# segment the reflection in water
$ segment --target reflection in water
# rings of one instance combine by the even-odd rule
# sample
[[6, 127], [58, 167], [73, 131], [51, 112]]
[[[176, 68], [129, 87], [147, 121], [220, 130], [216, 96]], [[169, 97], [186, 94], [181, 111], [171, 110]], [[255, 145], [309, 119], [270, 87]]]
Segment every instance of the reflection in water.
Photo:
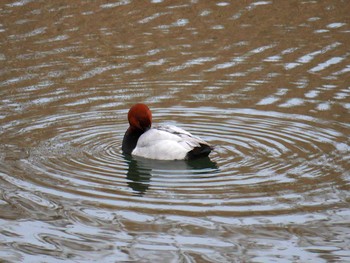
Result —
[[200, 158], [193, 160], [183, 160], [171, 161], [157, 160], [147, 159], [140, 157], [128, 155], [124, 155], [125, 160], [128, 164], [127, 181], [128, 186], [138, 195], [140, 196], [144, 195], [149, 188], [151, 183], [151, 178], [153, 173], [159, 171], [168, 172], [185, 175], [192, 174], [198, 175], [211, 173], [212, 175], [218, 168], [215, 162], [211, 161], [209, 157]]
[[142, 163], [140, 163], [129, 155], [124, 155], [125, 159], [128, 163], [128, 167], [127, 178], [128, 179], [127, 183], [130, 188], [139, 195], [141, 196], [148, 190], [150, 183], [151, 177], [151, 173], [152, 169], [148, 168], [142, 166]]

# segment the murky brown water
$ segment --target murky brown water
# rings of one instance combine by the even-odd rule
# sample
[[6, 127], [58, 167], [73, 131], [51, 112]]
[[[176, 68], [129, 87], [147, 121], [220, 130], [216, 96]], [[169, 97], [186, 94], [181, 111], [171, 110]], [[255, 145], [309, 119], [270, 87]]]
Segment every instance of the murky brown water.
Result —
[[[350, 262], [350, 210], [349, 206], [350, 164], [349, 122], [350, 96], [350, 1], [205, 1], [81, 1], [7, 0], [0, 3], [0, 131], [0, 261], [11, 262], [318, 262]], [[209, 159], [194, 162], [160, 162], [125, 158], [121, 153], [121, 140], [127, 127], [126, 114], [130, 106], [137, 102], [146, 102], [153, 111], [155, 123], [171, 122], [202, 137], [217, 147]]]

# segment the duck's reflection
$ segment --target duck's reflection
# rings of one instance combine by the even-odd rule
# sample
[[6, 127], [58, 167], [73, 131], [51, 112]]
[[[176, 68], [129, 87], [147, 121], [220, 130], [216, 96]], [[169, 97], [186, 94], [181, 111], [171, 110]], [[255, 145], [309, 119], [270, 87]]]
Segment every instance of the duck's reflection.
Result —
[[185, 161], [164, 161], [147, 159], [128, 155], [124, 155], [124, 157], [129, 166], [127, 174], [127, 184], [133, 191], [136, 195], [143, 196], [150, 186], [151, 179], [152, 175], [152, 171], [156, 170], [166, 173], [166, 171], [179, 171], [179, 173], [184, 174], [184, 171], [189, 172], [186, 174], [196, 174], [198, 175], [203, 174], [212, 173], [218, 169], [216, 162], [211, 161], [209, 157], [201, 158], [195, 160]]

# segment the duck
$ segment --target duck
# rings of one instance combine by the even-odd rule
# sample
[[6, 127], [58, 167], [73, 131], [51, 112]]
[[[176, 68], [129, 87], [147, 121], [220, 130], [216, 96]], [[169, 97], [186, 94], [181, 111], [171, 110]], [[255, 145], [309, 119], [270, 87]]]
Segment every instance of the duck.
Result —
[[207, 157], [213, 149], [211, 145], [202, 139], [179, 127], [172, 125], [166, 125], [152, 126], [152, 114], [148, 106], [142, 103], [137, 103], [131, 107], [128, 113], [128, 118], [129, 126], [125, 133], [122, 144], [122, 152], [128, 155], [141, 157], [149, 159], [160, 160], [191, 160], [203, 157]]

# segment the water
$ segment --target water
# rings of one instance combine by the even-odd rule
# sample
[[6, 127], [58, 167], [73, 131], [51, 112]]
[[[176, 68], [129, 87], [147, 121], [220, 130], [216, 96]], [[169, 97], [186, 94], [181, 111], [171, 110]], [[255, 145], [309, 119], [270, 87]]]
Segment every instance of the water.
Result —
[[[349, 6], [347, 1], [243, 1], [239, 2], [221, 1], [114, 1], [22, 1], [3, 1], [0, 6], [0, 131], [0, 259], [5, 262], [215, 262], [342, 262], [350, 260], [349, 155], [349, 70]], [[191, 162], [159, 162], [124, 156], [121, 152], [122, 137], [128, 126], [126, 116], [129, 107], [136, 102], [146, 102], [153, 112], [154, 122], [175, 124], [203, 138], [215, 146], [210, 158]]]

